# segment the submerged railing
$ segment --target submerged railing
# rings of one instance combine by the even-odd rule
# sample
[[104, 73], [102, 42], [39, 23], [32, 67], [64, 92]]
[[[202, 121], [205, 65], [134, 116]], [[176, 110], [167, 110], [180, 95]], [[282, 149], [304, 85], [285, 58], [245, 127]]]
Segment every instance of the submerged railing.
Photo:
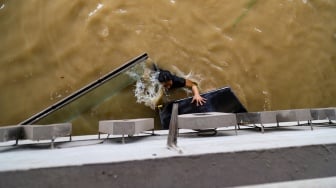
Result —
[[40, 112], [21, 122], [20, 125], [32, 124], [37, 122], [42, 123], [53, 123], [62, 121], [65, 122], [69, 121], [79, 115], [83, 112], [99, 104], [106, 100], [124, 88], [135, 82], [134, 78], [130, 77], [126, 72], [130, 70], [134, 71], [139, 72], [143, 71], [143, 66], [138, 65], [148, 59], [148, 55], [144, 53], [126, 63], [91, 83], [78, 90], [72, 94], [67, 97], [48, 107]]

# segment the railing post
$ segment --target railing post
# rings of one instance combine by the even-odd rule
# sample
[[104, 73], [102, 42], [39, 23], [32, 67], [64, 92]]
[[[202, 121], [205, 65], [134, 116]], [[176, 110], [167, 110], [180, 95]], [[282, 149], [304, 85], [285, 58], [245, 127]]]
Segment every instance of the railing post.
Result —
[[172, 109], [171, 117], [169, 127], [169, 132], [167, 141], [167, 145], [169, 149], [173, 149], [177, 148], [177, 139], [178, 127], [177, 123], [178, 109], [178, 103], [174, 103]]

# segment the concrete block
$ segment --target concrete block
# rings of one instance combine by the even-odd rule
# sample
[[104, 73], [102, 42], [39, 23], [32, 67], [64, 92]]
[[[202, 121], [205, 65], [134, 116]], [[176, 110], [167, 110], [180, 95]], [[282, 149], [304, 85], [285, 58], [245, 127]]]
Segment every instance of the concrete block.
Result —
[[300, 121], [307, 121], [311, 128], [312, 131], [313, 129], [313, 127], [311, 123], [312, 118], [311, 116], [310, 109], [294, 109], [292, 110], [284, 110], [276, 111], [277, 113], [277, 117], [276, 115], [278, 127], [280, 122], [297, 122], [298, 125], [300, 125]]
[[72, 129], [72, 124], [70, 123], [63, 123], [59, 124], [39, 125], [25, 125], [23, 126], [24, 130], [24, 136], [26, 139], [35, 140], [48, 140], [48, 139], [52, 140], [56, 138], [56, 137], [69, 136], [71, 135]]
[[277, 115], [276, 116], [278, 122], [287, 122], [304, 121], [308, 121], [312, 120], [311, 113], [310, 114], [310, 109], [294, 109], [292, 110], [282, 110], [276, 111]]
[[296, 116], [296, 114], [294, 110], [278, 110], [280, 111], [276, 111], [276, 116], [277, 122], [292, 122], [297, 121]]
[[115, 135], [133, 135], [148, 130], [153, 130], [154, 128], [154, 119], [152, 118], [145, 118], [141, 119], [134, 119], [114, 120], [107, 120], [99, 121], [99, 133], [105, 133]]
[[242, 123], [257, 124], [261, 124], [276, 123], [276, 112], [274, 111], [265, 111], [263, 112], [256, 112], [242, 113], [238, 113], [236, 114], [237, 118], [237, 121]]
[[12, 140], [18, 140], [20, 138], [22, 129], [22, 126], [18, 125], [14, 125], [12, 126], [8, 126], [0, 127], [0, 142], [4, 142]]
[[312, 120], [336, 120], [336, 108], [314, 108], [316, 109], [311, 109], [310, 112], [311, 112]]
[[294, 109], [296, 116], [296, 120], [299, 121], [308, 121], [312, 120], [310, 109]]
[[196, 113], [188, 114], [178, 115], [178, 128], [189, 129], [201, 129], [199, 130], [206, 129], [210, 129], [229, 126], [236, 126], [237, 122], [236, 115], [232, 113], [211, 112], [208, 112], [204, 113]]
[[276, 116], [276, 112], [274, 111], [265, 111], [263, 112], [256, 112], [244, 113], [240, 113], [236, 114], [237, 116], [237, 121], [241, 123], [256, 124], [260, 124], [261, 126], [261, 131], [264, 132], [264, 126], [263, 124], [277, 123]]

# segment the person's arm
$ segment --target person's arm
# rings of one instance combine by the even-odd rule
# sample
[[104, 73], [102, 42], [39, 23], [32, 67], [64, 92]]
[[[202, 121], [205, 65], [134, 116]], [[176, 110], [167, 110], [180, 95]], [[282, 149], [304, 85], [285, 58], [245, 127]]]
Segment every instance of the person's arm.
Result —
[[192, 89], [192, 91], [194, 95], [192, 100], [192, 104], [195, 100], [196, 102], [197, 107], [198, 105], [202, 105], [206, 103], [206, 99], [200, 96], [199, 90], [198, 89], [197, 84], [196, 84], [190, 80], [186, 79], [185, 86]]

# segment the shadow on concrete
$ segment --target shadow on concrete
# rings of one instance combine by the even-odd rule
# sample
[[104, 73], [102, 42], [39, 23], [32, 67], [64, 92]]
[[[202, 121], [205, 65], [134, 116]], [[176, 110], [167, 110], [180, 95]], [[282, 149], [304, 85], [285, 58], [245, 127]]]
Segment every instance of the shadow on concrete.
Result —
[[[125, 140], [125, 144], [129, 143], [133, 143], [140, 142], [145, 139], [152, 136], [151, 134], [147, 134], [149, 135], [133, 136], [125, 136], [124, 139]], [[123, 144], [122, 139], [122, 137], [117, 137], [119, 138], [105, 138], [104, 140], [104, 144]]]
[[[16, 145], [0, 146], [0, 153], [7, 152], [9, 152], [19, 150], [36, 150], [47, 149], [51, 149], [52, 143], [50, 142], [45, 142], [41, 143], [36, 143], [22, 144]], [[55, 142], [54, 145], [54, 149], [68, 148], [75, 147], [86, 146], [91, 145], [100, 144], [104, 142], [104, 140], [101, 140], [95, 139], [93, 140], [89, 140], [73, 141], [69, 141]]]

